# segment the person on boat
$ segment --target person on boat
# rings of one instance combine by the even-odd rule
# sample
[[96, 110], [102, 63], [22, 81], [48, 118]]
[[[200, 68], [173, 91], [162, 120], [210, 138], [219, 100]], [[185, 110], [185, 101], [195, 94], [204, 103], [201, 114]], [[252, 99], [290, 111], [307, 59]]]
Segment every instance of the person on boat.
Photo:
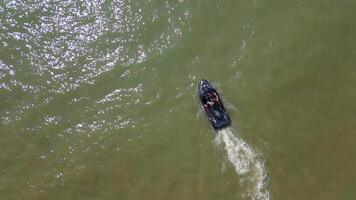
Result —
[[204, 104], [204, 108], [207, 110], [212, 107], [215, 103], [216, 102], [220, 104], [218, 95], [214, 92], [210, 92], [210, 94], [209, 92], [206, 98], [207, 100], [206, 104]]

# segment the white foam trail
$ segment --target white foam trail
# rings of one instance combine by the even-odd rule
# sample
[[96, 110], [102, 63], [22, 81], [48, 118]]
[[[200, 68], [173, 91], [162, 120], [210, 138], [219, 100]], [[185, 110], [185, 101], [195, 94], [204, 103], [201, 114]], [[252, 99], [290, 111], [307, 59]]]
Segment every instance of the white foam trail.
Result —
[[246, 195], [253, 200], [270, 200], [270, 194], [266, 187], [267, 185], [267, 171], [264, 165], [264, 159], [250, 146], [242, 139], [235, 136], [231, 128], [227, 128], [219, 131], [215, 141], [218, 146], [224, 143], [225, 150], [227, 151], [227, 156], [230, 161], [234, 165], [236, 173], [241, 176], [242, 180], [241, 183], [247, 187], [244, 196]]

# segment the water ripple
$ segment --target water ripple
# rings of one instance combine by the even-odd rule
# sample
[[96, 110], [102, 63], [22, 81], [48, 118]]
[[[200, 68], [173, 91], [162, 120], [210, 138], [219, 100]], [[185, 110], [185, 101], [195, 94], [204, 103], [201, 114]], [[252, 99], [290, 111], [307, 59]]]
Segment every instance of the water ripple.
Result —
[[[3, 101], [14, 103], [15, 96], [26, 93], [26, 99], [18, 101], [17, 106], [10, 109], [6, 109], [0, 113], [3, 124], [9, 124], [25, 117], [29, 110], [37, 109], [50, 104], [65, 95], [80, 88], [95, 84], [99, 77], [113, 71], [118, 68], [127, 68], [133, 65], [142, 64], [151, 58], [163, 53], [167, 49], [173, 47], [185, 32], [189, 31], [190, 11], [185, 8], [186, 1], [170, 2], [166, 1], [159, 6], [153, 5], [151, 1], [143, 2], [116, 0], [108, 2], [103, 0], [85, 1], [61, 0], [49, 0], [35, 1], [11, 0], [0, 6], [1, 24], [0, 28], [1, 46], [6, 47], [2, 49], [0, 53], [5, 52], [0, 58], [0, 90], [8, 92]], [[134, 124], [136, 120], [129, 118], [101, 121], [94, 118], [77, 124], [83, 124], [80, 130], [84, 127], [94, 131], [103, 127], [114, 127], [115, 122], [122, 127]], [[109, 103], [114, 100], [109, 98], [120, 98], [121, 93], [128, 93], [132, 91], [125, 91], [124, 86], [120, 86], [110, 95], [100, 100], [95, 100], [85, 96], [75, 98], [89, 98], [88, 103]], [[54, 113], [48, 113], [42, 116], [43, 126], [49, 125], [48, 116], [64, 117]], [[128, 68], [121, 76], [121, 78], [128, 78], [131, 72]], [[88, 106], [88, 112], [94, 112], [92, 106]], [[75, 124], [69, 129], [76, 130]], [[142, 102], [139, 97], [134, 102]], [[104, 112], [102, 108], [100, 113]]]

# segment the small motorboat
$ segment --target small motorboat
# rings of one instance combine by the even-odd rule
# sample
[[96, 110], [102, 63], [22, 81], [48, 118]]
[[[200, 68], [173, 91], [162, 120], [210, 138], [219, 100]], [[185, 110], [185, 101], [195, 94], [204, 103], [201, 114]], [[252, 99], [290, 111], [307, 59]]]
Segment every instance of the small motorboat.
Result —
[[219, 95], [215, 88], [209, 81], [203, 79], [199, 82], [198, 89], [198, 93], [203, 107], [213, 128], [217, 130], [220, 129], [224, 128], [231, 125], [231, 120], [223, 104], [222, 100]]

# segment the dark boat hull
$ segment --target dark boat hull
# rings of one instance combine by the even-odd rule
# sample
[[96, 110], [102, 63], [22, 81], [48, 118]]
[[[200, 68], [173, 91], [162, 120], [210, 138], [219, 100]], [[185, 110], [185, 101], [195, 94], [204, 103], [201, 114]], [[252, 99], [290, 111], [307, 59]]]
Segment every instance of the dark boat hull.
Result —
[[[231, 120], [226, 110], [220, 97], [215, 88], [211, 83], [206, 80], [202, 79], [199, 83], [198, 88], [198, 92], [200, 100], [202, 104], [210, 122], [213, 128], [217, 130], [220, 129], [224, 128], [231, 125]], [[208, 108], [207, 99], [207, 94], [209, 93], [214, 93], [218, 96], [219, 102], [215, 102], [214, 105], [213, 105]]]

